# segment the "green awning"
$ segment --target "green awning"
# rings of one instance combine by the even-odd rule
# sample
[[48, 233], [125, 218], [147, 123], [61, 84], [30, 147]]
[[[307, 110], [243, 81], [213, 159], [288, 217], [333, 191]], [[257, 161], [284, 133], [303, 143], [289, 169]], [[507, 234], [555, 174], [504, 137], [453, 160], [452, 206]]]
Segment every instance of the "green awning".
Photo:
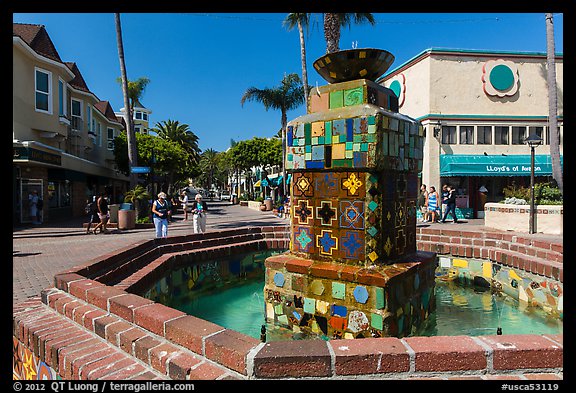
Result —
[[[531, 155], [526, 155], [440, 155], [440, 177], [457, 176], [530, 176], [531, 172]], [[546, 176], [552, 174], [552, 168], [551, 157], [548, 155], [535, 155], [535, 170], [534, 172], [536, 176]], [[561, 155], [561, 165], [563, 165], [563, 158]]]

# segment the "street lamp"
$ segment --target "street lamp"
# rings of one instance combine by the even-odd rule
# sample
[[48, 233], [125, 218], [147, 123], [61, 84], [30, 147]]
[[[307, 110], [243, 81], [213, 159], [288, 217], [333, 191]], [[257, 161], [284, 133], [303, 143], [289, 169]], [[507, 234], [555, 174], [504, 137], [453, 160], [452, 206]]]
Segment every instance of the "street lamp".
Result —
[[530, 192], [530, 199], [531, 197], [530, 206], [529, 231], [530, 235], [535, 233], [535, 214], [534, 201], [535, 197], [534, 192], [534, 186], [535, 154], [535, 148], [543, 143], [543, 139], [536, 134], [531, 134], [523, 141], [530, 146], [531, 150], [531, 169]]
[[435, 138], [438, 138], [440, 134], [442, 128], [442, 124], [440, 120], [438, 120], [434, 125], [433, 130], [433, 134]]

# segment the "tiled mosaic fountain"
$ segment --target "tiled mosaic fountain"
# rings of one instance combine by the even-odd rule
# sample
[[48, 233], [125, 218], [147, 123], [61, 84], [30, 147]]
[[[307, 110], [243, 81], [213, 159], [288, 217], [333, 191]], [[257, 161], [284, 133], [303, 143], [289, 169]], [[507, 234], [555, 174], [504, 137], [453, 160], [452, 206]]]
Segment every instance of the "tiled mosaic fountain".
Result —
[[[289, 253], [266, 259], [266, 320], [306, 333], [335, 338], [406, 336], [419, 327], [434, 308], [434, 283], [435, 253], [416, 251], [416, 201], [418, 190], [418, 173], [422, 168], [423, 128], [417, 121], [397, 112], [397, 98], [392, 91], [364, 77], [378, 78], [390, 65], [394, 58], [388, 52], [374, 49], [357, 49], [324, 56], [313, 65], [325, 79], [336, 82], [312, 90], [306, 115], [297, 118], [288, 123], [286, 142], [286, 167], [292, 178], [290, 190], [291, 202], [291, 240]], [[353, 67], [336, 66], [341, 60], [355, 62], [358, 70], [356, 75]], [[376, 71], [371, 71], [369, 59], [380, 61]]]

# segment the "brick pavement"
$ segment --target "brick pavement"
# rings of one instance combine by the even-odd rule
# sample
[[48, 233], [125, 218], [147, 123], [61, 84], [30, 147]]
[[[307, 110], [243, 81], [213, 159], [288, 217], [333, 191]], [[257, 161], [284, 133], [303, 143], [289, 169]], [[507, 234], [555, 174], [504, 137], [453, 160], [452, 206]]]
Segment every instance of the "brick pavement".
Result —
[[[111, 234], [86, 235], [82, 226], [85, 218], [81, 217], [49, 223], [39, 226], [30, 226], [13, 229], [13, 305], [30, 297], [38, 296], [42, 290], [53, 286], [54, 274], [85, 263], [109, 252], [120, 249], [142, 240], [154, 238], [154, 228], [123, 230], [114, 229]], [[236, 205], [208, 201], [210, 210], [207, 222], [207, 231], [250, 226], [275, 225], [285, 225], [288, 221], [275, 216], [270, 212], [263, 212]], [[176, 214], [173, 221], [169, 226], [169, 235], [184, 235], [193, 233], [191, 217], [188, 221], [183, 221], [183, 214]]]

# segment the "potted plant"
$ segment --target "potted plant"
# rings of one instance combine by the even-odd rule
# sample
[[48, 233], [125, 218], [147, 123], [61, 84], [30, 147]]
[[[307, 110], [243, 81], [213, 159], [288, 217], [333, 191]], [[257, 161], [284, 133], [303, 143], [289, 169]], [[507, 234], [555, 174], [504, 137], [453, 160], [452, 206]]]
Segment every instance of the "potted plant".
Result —
[[147, 210], [148, 202], [152, 197], [142, 185], [136, 185], [134, 189], [127, 191], [125, 195], [124, 202], [132, 203], [136, 212], [136, 218], [142, 218], [147, 215]]

